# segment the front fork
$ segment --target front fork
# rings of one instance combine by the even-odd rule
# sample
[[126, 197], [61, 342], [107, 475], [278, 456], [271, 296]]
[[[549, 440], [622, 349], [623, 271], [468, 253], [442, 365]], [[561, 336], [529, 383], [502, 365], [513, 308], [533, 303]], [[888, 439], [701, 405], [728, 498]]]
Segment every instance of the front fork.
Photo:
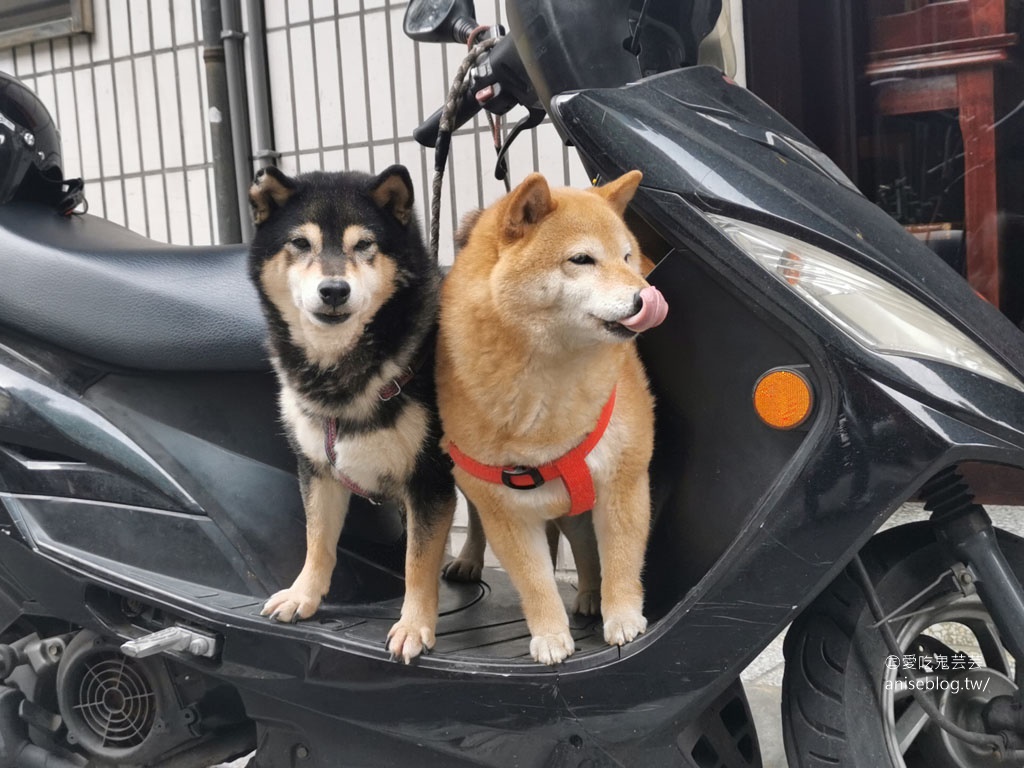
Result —
[[1006, 560], [999, 546], [991, 520], [983, 507], [975, 502], [966, 482], [955, 468], [950, 468], [931, 479], [921, 491], [937, 540], [944, 545], [951, 558], [969, 567], [960, 577], [972, 581], [998, 629], [1003, 643], [1016, 660], [1016, 683], [1020, 689], [1024, 670], [1024, 589]]
[[984, 508], [975, 502], [967, 484], [955, 468], [950, 468], [932, 478], [921, 490], [937, 540], [944, 545], [951, 558], [968, 566], [959, 577], [972, 581], [999, 631], [1000, 639], [1015, 659], [1015, 682], [1018, 690], [1014, 696], [997, 696], [985, 706], [982, 716], [988, 733], [1014, 734], [1012, 747], [1019, 751], [1024, 745], [1024, 706], [1021, 699], [1024, 686], [1024, 588], [1011, 568], [999, 546], [991, 520]]

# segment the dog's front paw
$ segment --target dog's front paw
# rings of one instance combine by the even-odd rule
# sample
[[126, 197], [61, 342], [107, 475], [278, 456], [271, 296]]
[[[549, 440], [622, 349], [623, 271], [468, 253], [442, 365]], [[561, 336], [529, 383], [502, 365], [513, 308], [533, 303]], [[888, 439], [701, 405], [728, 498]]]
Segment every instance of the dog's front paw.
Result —
[[388, 634], [388, 650], [395, 660], [401, 659], [405, 664], [409, 664], [412, 659], [434, 646], [435, 640], [434, 628], [422, 622], [408, 621], [402, 619], [393, 626]]
[[472, 583], [481, 581], [483, 563], [479, 561], [465, 558], [456, 558], [449, 563], [443, 568], [442, 573], [443, 577], [448, 581]]
[[572, 613], [587, 616], [596, 616], [600, 614], [600, 590], [585, 590], [577, 593], [572, 606]]
[[293, 586], [277, 592], [268, 599], [261, 611], [261, 616], [268, 616], [272, 620], [288, 623], [310, 618], [316, 611], [321, 601], [320, 595], [306, 591], [293, 585]]
[[639, 635], [644, 633], [647, 627], [647, 621], [640, 610], [622, 610], [605, 615], [604, 630], [604, 639], [611, 645], [620, 646], [632, 641]]
[[553, 634], [538, 635], [531, 638], [530, 651], [534, 660], [549, 665], [558, 664], [574, 652], [575, 648], [574, 641], [567, 629], [565, 631]]

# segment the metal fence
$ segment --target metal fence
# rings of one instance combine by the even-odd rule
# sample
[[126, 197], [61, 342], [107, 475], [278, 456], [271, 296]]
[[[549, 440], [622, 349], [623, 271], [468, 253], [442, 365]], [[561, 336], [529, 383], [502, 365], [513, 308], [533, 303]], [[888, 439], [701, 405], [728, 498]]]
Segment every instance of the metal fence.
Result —
[[[339, 2], [306, 0], [266, 5], [267, 40], [275, 148], [281, 155], [279, 165], [288, 172], [328, 168], [356, 168], [376, 172], [397, 161], [410, 168], [419, 197], [425, 227], [429, 221], [428, 197], [433, 164], [432, 153], [422, 149], [410, 138], [414, 127], [441, 104], [450, 81], [465, 52], [460, 46], [417, 44], [402, 35], [402, 20], [406, 5], [379, 0], [343, 0]], [[505, 190], [493, 175], [495, 153], [486, 120], [478, 117], [454, 138], [441, 223], [442, 261], [450, 259], [452, 230], [463, 213], [491, 202]], [[541, 168], [558, 183], [586, 185], [586, 176], [578, 160], [561, 143], [550, 123], [515, 143], [509, 155], [514, 179]], [[479, 18], [501, 22], [501, 3], [476, 4]]]
[[[202, 45], [202, 24], [197, 3], [186, 0], [93, 0], [95, 33], [0, 50], [0, 69], [20, 77], [49, 107], [62, 131], [66, 174], [84, 176], [91, 211], [155, 239], [181, 244], [206, 244], [217, 241], [218, 227], [212, 192], [212, 166]], [[464, 52], [458, 46], [420, 45], [401, 34], [405, 4], [381, 0], [275, 0], [264, 4], [272, 125], [279, 166], [287, 172], [352, 168], [374, 172], [398, 161], [409, 167], [417, 190], [425, 228], [429, 223], [428, 194], [433, 158], [410, 138], [413, 128], [439, 105]], [[478, 117], [455, 137], [447, 179], [447, 194], [442, 211], [442, 261], [451, 260], [451, 234], [461, 215], [498, 197], [504, 189], [493, 175], [494, 151], [488, 125]], [[547, 123], [519, 140], [509, 153], [513, 179], [541, 169], [557, 183], [586, 185], [583, 168]], [[500, 2], [478, 6], [480, 18], [501, 22]]]
[[[63, 133], [66, 174], [85, 177], [91, 211], [153, 238], [179, 244], [207, 244], [218, 240], [199, 3], [186, 0], [93, 0], [95, 33], [0, 50], [0, 70], [14, 74], [36, 91], [51, 110]], [[458, 46], [417, 44], [402, 35], [402, 20], [407, 3], [380, 0], [242, 0], [264, 8], [272, 127], [280, 167], [289, 172], [351, 168], [375, 172], [397, 161], [409, 167], [418, 190], [424, 228], [429, 225], [428, 195], [433, 157], [410, 139], [413, 128], [439, 105], [464, 52]], [[454, 138], [441, 224], [442, 262], [451, 259], [451, 234], [462, 214], [494, 200], [504, 190], [493, 174], [494, 152], [487, 122], [478, 116]], [[577, 157], [562, 145], [548, 122], [518, 140], [509, 154], [513, 180], [538, 169], [555, 182], [583, 186], [588, 182]], [[478, 17], [485, 22], [503, 22], [501, 1], [478, 2]], [[732, 5], [732, 35], [740, 40], [738, 0], [726, 0], [725, 27]]]
[[210, 196], [211, 168], [205, 118], [200, 25], [195, 7], [187, 0], [142, 3], [137, 0], [94, 0], [94, 34], [53, 40], [0, 51], [0, 70], [14, 74], [39, 94], [61, 128], [66, 176], [84, 176], [92, 211], [156, 239], [185, 244], [213, 242], [217, 232]]

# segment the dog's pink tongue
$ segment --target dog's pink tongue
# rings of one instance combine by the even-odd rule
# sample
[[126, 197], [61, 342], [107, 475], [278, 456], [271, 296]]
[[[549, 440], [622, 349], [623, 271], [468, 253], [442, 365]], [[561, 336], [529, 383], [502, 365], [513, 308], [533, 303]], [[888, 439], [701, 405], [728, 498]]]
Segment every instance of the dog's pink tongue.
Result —
[[639, 312], [632, 316], [620, 321], [622, 325], [632, 331], [639, 333], [658, 326], [665, 320], [668, 310], [667, 302], [659, 290], [651, 285], [643, 289], [639, 295], [642, 302], [642, 306]]

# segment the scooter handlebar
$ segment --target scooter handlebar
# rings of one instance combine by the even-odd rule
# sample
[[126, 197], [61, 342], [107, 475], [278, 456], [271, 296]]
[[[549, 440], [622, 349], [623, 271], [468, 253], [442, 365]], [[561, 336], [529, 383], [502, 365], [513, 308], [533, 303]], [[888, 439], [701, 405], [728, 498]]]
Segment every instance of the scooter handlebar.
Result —
[[[429, 148], [435, 148], [439, 132], [442, 113], [445, 108], [441, 107], [421, 123], [413, 132], [414, 139], [423, 146]], [[483, 108], [471, 90], [467, 90], [457, 110], [452, 128], [453, 132], [471, 119]]]

